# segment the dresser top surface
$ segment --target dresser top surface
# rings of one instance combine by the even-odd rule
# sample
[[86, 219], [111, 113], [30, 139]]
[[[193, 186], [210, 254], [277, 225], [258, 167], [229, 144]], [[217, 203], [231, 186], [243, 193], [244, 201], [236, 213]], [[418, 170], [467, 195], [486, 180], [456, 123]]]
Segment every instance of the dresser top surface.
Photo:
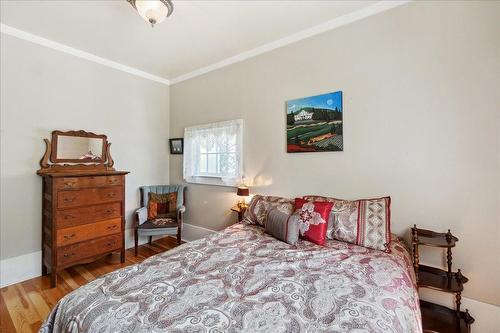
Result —
[[129, 171], [118, 171], [110, 170], [104, 171], [106, 170], [92, 171], [79, 171], [75, 170], [71, 171], [68, 170], [67, 172], [49, 172], [39, 173], [40, 176], [45, 177], [61, 178], [64, 177], [75, 177], [98, 176], [106, 176], [121, 175], [125, 175], [129, 173]]

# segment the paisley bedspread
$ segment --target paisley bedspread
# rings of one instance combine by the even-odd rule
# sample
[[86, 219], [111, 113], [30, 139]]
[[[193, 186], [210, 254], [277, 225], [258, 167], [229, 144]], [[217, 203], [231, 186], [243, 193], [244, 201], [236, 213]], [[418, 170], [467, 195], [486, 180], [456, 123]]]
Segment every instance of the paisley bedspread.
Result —
[[149, 258], [141, 263], [112, 272], [81, 287], [61, 299], [42, 326], [41, 332], [290, 332], [422, 332], [419, 302], [409, 254], [399, 241], [390, 242], [391, 254], [342, 242], [329, 240], [324, 248], [303, 240], [295, 248], [266, 234], [262, 227], [238, 224], [205, 238], [184, 244], [167, 252]]

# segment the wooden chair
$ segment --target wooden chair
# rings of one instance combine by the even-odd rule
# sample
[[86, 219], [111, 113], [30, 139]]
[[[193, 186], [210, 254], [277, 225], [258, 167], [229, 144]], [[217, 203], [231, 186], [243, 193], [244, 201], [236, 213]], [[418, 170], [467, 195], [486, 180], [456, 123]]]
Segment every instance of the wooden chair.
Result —
[[[170, 235], [177, 235], [177, 244], [181, 244], [181, 238], [183, 215], [186, 209], [185, 204], [185, 187], [182, 185], [155, 185], [153, 186], [146, 186], [140, 187], [141, 197], [141, 208], [137, 209], [135, 213], [135, 223], [134, 227], [135, 231], [135, 254], [137, 257], [138, 245], [138, 236], [149, 236], [149, 243], [151, 244], [153, 236]], [[172, 216], [174, 222], [162, 226], [155, 225], [147, 219], [148, 215], [147, 209], [148, 203], [148, 194], [149, 192], [161, 194], [177, 192], [177, 207], [175, 216]]]

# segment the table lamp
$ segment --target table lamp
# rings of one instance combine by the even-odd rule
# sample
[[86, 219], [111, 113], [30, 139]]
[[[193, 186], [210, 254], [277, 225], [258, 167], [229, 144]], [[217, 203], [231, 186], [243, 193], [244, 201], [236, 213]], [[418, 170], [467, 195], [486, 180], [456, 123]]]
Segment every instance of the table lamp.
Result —
[[239, 186], [237, 189], [237, 195], [243, 198], [238, 202], [238, 206], [241, 210], [241, 208], [245, 208], [248, 206], [244, 198], [249, 196], [249, 188], [246, 186]]

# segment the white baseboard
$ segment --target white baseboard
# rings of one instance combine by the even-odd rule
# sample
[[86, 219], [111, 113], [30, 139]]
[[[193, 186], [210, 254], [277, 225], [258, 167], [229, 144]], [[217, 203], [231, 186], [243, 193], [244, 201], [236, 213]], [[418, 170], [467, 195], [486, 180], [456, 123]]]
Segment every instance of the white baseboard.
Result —
[[42, 254], [41, 250], [36, 252], [30, 253], [19, 256], [6, 259], [0, 261], [0, 288], [33, 278], [41, 275], [41, 258]]
[[207, 236], [213, 233], [218, 232], [213, 230], [194, 225], [186, 223], [184, 223], [183, 226], [182, 235], [182, 239], [186, 241], [193, 241]]
[[[134, 229], [125, 229], [125, 248], [128, 249], [132, 248], [135, 246], [134, 241]], [[138, 244], [141, 245], [142, 245], [148, 242], [149, 238], [150, 237], [145, 236], [143, 237], [139, 237]]]
[[[41, 251], [37, 251], [19, 256], [6, 259], [0, 261], [0, 288], [24, 281], [30, 279], [41, 276]], [[183, 235], [182, 239], [187, 242], [202, 238], [216, 231], [185, 223], [183, 226]], [[134, 240], [133, 229], [125, 229], [125, 247], [128, 249], [134, 247]], [[148, 240], [148, 237], [141, 237], [139, 240], [139, 245], [145, 244]]]

